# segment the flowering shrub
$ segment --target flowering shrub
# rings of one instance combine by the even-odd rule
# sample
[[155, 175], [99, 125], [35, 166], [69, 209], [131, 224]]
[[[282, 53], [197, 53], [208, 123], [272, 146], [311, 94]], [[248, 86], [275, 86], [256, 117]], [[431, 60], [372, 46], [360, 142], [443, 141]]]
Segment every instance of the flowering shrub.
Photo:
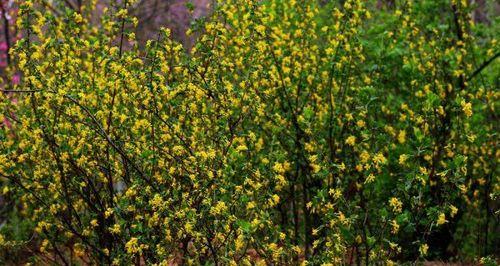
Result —
[[[316, 1], [246, 0], [220, 1], [211, 18], [204, 24], [199, 38], [190, 52], [171, 40], [169, 30], [163, 30], [144, 48], [123, 49], [125, 42], [134, 43], [134, 33], [124, 26], [137, 24], [137, 20], [127, 15], [127, 0], [122, 7], [105, 10], [98, 24], [90, 23], [93, 2], [83, 5], [80, 12], [70, 11], [58, 16], [27, 0], [21, 5], [19, 23], [27, 32], [13, 52], [23, 76], [21, 83], [8, 90], [19, 98], [17, 102], [3, 101], [1, 107], [13, 126], [0, 130], [0, 174], [5, 180], [3, 193], [18, 200], [19, 216], [30, 221], [37, 249], [33, 261], [50, 260], [58, 265], [76, 262], [120, 265], [185, 263], [190, 264], [290, 264], [301, 262], [324, 265], [390, 263], [422, 259], [477, 258], [494, 253], [498, 238], [498, 214], [494, 202], [499, 194], [497, 136], [498, 75], [498, 44], [492, 33], [470, 22], [468, 1], [399, 1], [394, 10], [373, 12], [373, 1], [345, 0], [321, 4]], [[6, 236], [0, 242], [5, 249], [17, 243]]]

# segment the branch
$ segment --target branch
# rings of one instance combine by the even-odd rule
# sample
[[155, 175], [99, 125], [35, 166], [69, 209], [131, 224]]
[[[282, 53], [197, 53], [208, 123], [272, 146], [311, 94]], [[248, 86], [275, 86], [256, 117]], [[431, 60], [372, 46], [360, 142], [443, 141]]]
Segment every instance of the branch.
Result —
[[0, 92], [11, 93], [29, 93], [38, 92], [42, 90], [10, 90], [0, 89]]
[[0, 6], [0, 10], [2, 14], [2, 18], [4, 23], [4, 31], [6, 46], [6, 54], [7, 64], [10, 65], [11, 60], [9, 52], [10, 52], [10, 40], [9, 25], [9, 21], [7, 18], [6, 10], [3, 5], [3, 3], [1, 3]]
[[[119, 51], [119, 55], [120, 59], [122, 57], [123, 49], [124, 31], [125, 23], [125, 19], [126, 18], [122, 17], [121, 24], [120, 40]], [[129, 1], [125, 1], [124, 6], [125, 10], [127, 8], [128, 2]]]
[[91, 119], [98, 128], [98, 133], [102, 135], [112, 148], [116, 151], [128, 162], [150, 186], [156, 191], [157, 191], [157, 189], [152, 182], [150, 178], [148, 178], [142, 170], [127, 156], [125, 152], [118, 147], [106, 132], [97, 119], [90, 111], [89, 109], [82, 105], [76, 100], [70, 96], [68, 95], [63, 95], [63, 97], [68, 99], [75, 104], [81, 108]]
[[483, 70], [491, 63], [497, 58], [500, 56], [500, 52], [497, 52], [496, 54], [492, 56], [492, 57], [481, 64], [480, 67], [475, 70], [466, 80], [471, 80], [476, 76]]
[[60, 16], [61, 16], [61, 13], [52, 6], [51, 4], [44, 0], [42, 0], [42, 5], [50, 10], [55, 14], [53, 15]]

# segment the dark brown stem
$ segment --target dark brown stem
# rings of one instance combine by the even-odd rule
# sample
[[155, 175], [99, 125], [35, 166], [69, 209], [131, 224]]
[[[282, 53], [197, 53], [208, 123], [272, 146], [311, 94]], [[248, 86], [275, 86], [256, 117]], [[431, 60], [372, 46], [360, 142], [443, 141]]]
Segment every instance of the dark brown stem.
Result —
[[9, 25], [9, 21], [7, 18], [6, 10], [3, 4], [4, 4], [3, 1], [2, 2], [0, 5], [0, 10], [2, 13], [2, 18], [4, 23], [4, 27], [3, 28], [5, 37], [6, 47], [6, 54], [7, 64], [10, 65], [10, 61], [11, 61], [9, 52], [10, 50], [10, 36]]
[[481, 64], [467, 79], [467, 80], [471, 80], [476, 76], [479, 74], [490, 64], [497, 58], [500, 56], [500, 52], [497, 52], [496, 54], [492, 56], [492, 57]]
[[[120, 59], [122, 57], [123, 49], [124, 32], [125, 22], [125, 18], [122, 18], [121, 23], [120, 41], [119, 50], [119, 55]], [[124, 6], [125, 10], [126, 9], [128, 5], [128, 1], [125, 1]]]

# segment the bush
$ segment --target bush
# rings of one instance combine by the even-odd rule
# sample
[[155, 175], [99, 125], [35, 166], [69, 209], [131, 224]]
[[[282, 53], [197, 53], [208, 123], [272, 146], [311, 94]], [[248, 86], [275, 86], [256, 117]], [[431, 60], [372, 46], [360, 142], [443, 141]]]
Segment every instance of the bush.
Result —
[[[497, 135], [498, 82], [497, 43], [494, 30], [485, 30], [471, 23], [467, 1], [399, 1], [393, 10], [375, 10], [373, 1], [346, 0], [320, 4], [315, 1], [247, 0], [226, 0], [218, 4], [191, 51], [172, 41], [166, 28], [141, 51], [137, 46], [124, 50], [124, 43], [133, 43], [134, 35], [128, 27], [137, 21], [127, 15], [126, 6], [105, 11], [97, 24], [91, 23], [92, 5], [85, 6], [81, 13], [67, 11], [61, 18], [28, 1], [21, 5], [20, 22], [27, 36], [18, 42], [15, 53], [23, 82], [7, 90], [17, 101], [7, 98], [1, 106], [12, 125], [0, 130], [0, 173], [5, 179], [4, 194], [16, 199], [20, 215], [34, 225], [31, 229], [38, 244], [33, 261], [47, 260], [64, 264], [74, 261], [104, 264], [289, 264], [306, 260], [314, 265], [390, 263], [434, 258], [467, 260], [496, 253], [498, 218], [495, 201], [499, 197]], [[7, 249], [12, 239], [4, 237], [1, 242]]]

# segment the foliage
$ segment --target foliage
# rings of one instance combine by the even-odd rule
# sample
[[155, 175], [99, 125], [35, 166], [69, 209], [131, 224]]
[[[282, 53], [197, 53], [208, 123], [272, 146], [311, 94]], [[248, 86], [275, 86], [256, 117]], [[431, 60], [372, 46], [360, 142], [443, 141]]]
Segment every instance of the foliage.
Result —
[[[28, 0], [21, 4], [19, 23], [27, 35], [17, 43], [15, 54], [23, 81], [5, 91], [17, 96], [16, 102], [6, 97], [0, 107], [12, 126], [0, 130], [0, 173], [4, 180], [3, 194], [17, 200], [19, 215], [28, 221], [38, 247], [33, 261], [46, 260], [64, 264], [75, 261], [122, 265], [147, 263], [228, 264], [292, 264], [299, 261], [322, 265], [391, 263], [424, 259], [472, 259], [495, 254], [498, 241], [498, 152], [497, 119], [498, 97], [498, 43], [494, 33], [472, 24], [467, 1], [447, 0], [428, 1], [398, 0], [394, 9], [374, 12], [374, 1], [345, 0], [321, 4], [315, 1], [249, 0], [221, 0], [190, 52], [170, 39], [169, 29], [163, 30], [143, 48], [124, 49], [124, 43], [133, 42], [135, 35], [124, 27], [138, 22], [127, 14], [127, 2], [104, 11], [98, 24], [90, 23], [94, 3], [84, 4], [80, 13], [70, 10], [57, 16]], [[0, 242], [7, 251], [16, 241], [7, 229]]]

